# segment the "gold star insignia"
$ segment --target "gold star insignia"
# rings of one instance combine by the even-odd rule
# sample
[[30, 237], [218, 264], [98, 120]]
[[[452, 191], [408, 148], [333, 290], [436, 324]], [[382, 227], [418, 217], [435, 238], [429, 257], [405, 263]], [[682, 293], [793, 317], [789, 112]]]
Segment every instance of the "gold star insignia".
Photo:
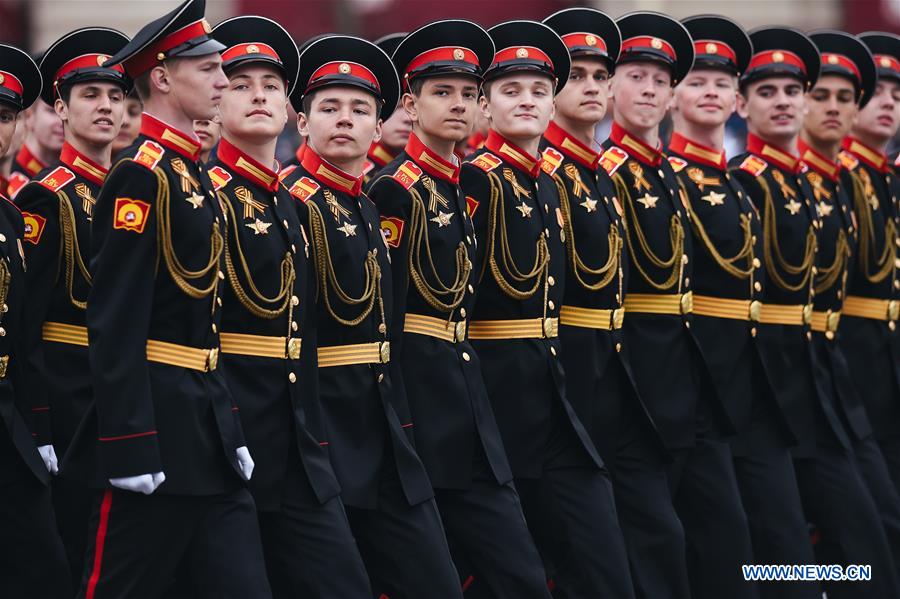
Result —
[[523, 218], [530, 218], [533, 208], [523, 202], [515, 207], [518, 211], [519, 210]]
[[588, 213], [596, 211], [597, 201], [587, 197], [584, 201], [579, 204], [585, 208]]
[[454, 213], [446, 213], [440, 210], [437, 215], [429, 220], [436, 223], [441, 227], [448, 226], [450, 223]]
[[656, 208], [655, 207], [658, 200], [658, 196], [652, 196], [646, 191], [644, 196], [637, 199], [637, 202], [641, 203], [646, 209]]
[[826, 217], [830, 216], [834, 208], [835, 207], [823, 201], [821, 201], [816, 205], [817, 211], [820, 217]]
[[247, 223], [244, 225], [253, 230], [256, 235], [267, 235], [268, 229], [272, 224], [264, 222], [257, 218], [256, 217], [255, 222], [251, 223]]
[[793, 215], [798, 214], [802, 206], [799, 202], [792, 198], [791, 198], [789, 202], [783, 206]]
[[701, 200], [708, 202], [712, 206], [716, 206], [723, 205], [726, 194], [724, 193], [718, 193], [714, 191], [710, 191], [707, 195], [701, 197]]
[[345, 237], [356, 236], [356, 231], [357, 225], [351, 224], [346, 222], [345, 224], [337, 228], [337, 230], [343, 232], [345, 235]]
[[196, 193], [192, 191], [190, 196], [184, 199], [191, 204], [195, 208], [193, 209], [198, 209], [202, 207], [204, 199], [204, 196]]

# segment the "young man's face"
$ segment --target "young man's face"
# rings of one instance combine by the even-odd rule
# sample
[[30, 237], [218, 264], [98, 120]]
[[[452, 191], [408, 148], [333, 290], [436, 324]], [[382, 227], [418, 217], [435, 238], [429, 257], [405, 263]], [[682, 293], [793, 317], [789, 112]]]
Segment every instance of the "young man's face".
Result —
[[255, 63], [233, 70], [229, 76], [229, 86], [223, 93], [219, 108], [222, 129], [234, 138], [257, 143], [266, 143], [276, 138], [283, 130], [287, 122], [287, 102], [285, 82], [282, 75], [275, 68]]
[[113, 151], [114, 153], [131, 145], [140, 132], [142, 116], [142, 104], [137, 98], [126, 96], [125, 103], [125, 109], [119, 133], [113, 145]]
[[61, 151], [64, 141], [64, 132], [62, 122], [53, 107], [38, 99], [32, 106], [28, 112], [29, 130], [36, 144], [50, 152], [55, 154]]
[[618, 66], [612, 84], [615, 117], [626, 129], [649, 129], [659, 125], [665, 116], [668, 106], [673, 95], [670, 72], [666, 67], [649, 62], [633, 62]]
[[298, 118], [298, 128], [302, 135], [308, 136], [308, 142], [315, 152], [330, 162], [341, 162], [352, 161], [364, 157], [372, 143], [380, 139], [382, 125], [379, 116], [379, 104], [374, 95], [360, 89], [348, 86], [330, 86], [315, 92], [310, 105], [309, 113], [299, 113]]
[[15, 133], [17, 122], [17, 111], [12, 107], [6, 104], [0, 103], [0, 157], [5, 156], [11, 145]]
[[737, 83], [736, 76], [721, 70], [709, 69], [691, 70], [682, 82], [677, 85], [674, 91], [673, 110], [690, 123], [701, 126], [711, 128], [723, 125], [735, 110], [736, 103]]
[[554, 113], [554, 82], [549, 76], [536, 74], [516, 73], [489, 82], [489, 88], [481, 100], [481, 105], [484, 116], [490, 120], [494, 129], [504, 137], [514, 140], [534, 139], [543, 135]]
[[71, 87], [68, 103], [58, 98], [55, 103], [56, 111], [71, 135], [94, 147], [106, 146], [115, 140], [119, 132], [125, 110], [125, 93], [119, 85], [113, 83], [96, 81], [76, 84]]
[[168, 73], [168, 89], [186, 116], [193, 120], [208, 120], [214, 117], [224, 89], [228, 87], [228, 81], [222, 69], [222, 59], [218, 53], [200, 56], [180, 58], [163, 64]]
[[572, 62], [568, 81], [563, 89], [556, 97], [556, 108], [557, 114], [571, 121], [588, 125], [593, 125], [602, 120], [606, 112], [608, 101], [610, 76], [606, 65], [602, 60], [590, 58], [574, 58]]
[[383, 124], [382, 131], [381, 143], [389, 148], [402, 150], [406, 145], [412, 131], [412, 122], [410, 118], [402, 107], [398, 107], [388, 118]]
[[744, 94], [738, 94], [738, 114], [747, 121], [749, 131], [764, 139], [779, 141], [788, 141], [795, 137], [801, 129], [806, 105], [803, 85], [799, 80], [789, 77], [772, 77], [748, 84]]
[[859, 113], [854, 129], [859, 131], [869, 137], [879, 140], [885, 143], [895, 135], [900, 125], [900, 84], [892, 79], [882, 79], [877, 84], [875, 94], [869, 102]]
[[201, 144], [201, 153], [207, 153], [211, 151], [214, 146], [218, 143], [221, 135], [221, 128], [217, 117], [211, 120], [197, 120], [193, 121], [193, 130]]
[[819, 78], [815, 86], [807, 95], [807, 113], [803, 121], [803, 128], [809, 137], [822, 143], [832, 144], [841, 142], [849, 133], [858, 111], [856, 100], [856, 90], [850, 80], [844, 77], [833, 75], [826, 75]]
[[458, 142], [467, 139], [474, 125], [475, 116], [478, 109], [478, 82], [472, 77], [446, 76], [425, 79], [419, 96], [409, 93], [405, 94], [403, 102], [405, 110], [413, 121], [427, 134], [446, 141]]

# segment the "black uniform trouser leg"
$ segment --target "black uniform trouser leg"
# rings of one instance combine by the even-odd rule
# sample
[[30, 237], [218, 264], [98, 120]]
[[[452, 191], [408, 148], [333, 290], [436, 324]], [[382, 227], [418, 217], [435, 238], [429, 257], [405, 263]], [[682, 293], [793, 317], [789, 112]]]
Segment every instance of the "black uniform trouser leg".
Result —
[[900, 495], [890, 476], [886, 463], [879, 447], [872, 436], [854, 443], [854, 456], [859, 470], [879, 512], [894, 562], [894, 568], [896, 575], [900, 580]]
[[93, 491], [79, 481], [63, 478], [57, 478], [52, 481], [51, 490], [53, 504], [60, 536], [64, 545], [71, 574], [72, 588], [78, 588], [84, 567], [85, 546], [88, 536], [88, 523], [91, 513]]
[[58, 533], [51, 500], [49, 488], [38, 481], [29, 471], [23, 477], [12, 482], [0, 484], [0, 578], [0, 596], [12, 598], [32, 599], [68, 599], [71, 595], [70, 576], [64, 548]]
[[888, 472], [893, 482], [896, 489], [900, 490], [900, 437], [895, 436], [877, 441], [887, 466]]
[[823, 563], [840, 564], [867, 564], [872, 566], [872, 580], [855, 582], [824, 582], [825, 589], [830, 599], [900, 597], [900, 588], [893, 567], [890, 549], [874, 502], [866, 487], [850, 453], [838, 448], [819, 447], [816, 458], [795, 460], [795, 467], [803, 504], [809, 519], [816, 524], [822, 535]]
[[87, 599], [160, 597], [171, 584], [181, 558], [186, 559], [193, 588], [192, 597], [247, 599], [268, 599], [272, 595], [266, 576], [255, 506], [248, 490], [240, 489], [212, 496], [178, 496], [159, 494], [146, 495], [115, 489], [107, 489], [96, 496], [90, 521], [84, 575], [79, 596]]

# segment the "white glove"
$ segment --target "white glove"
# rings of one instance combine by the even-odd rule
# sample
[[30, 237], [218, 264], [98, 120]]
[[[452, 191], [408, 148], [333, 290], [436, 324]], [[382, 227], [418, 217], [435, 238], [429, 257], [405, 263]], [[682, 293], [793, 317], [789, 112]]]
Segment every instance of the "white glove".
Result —
[[146, 495], [152, 494], [165, 480], [165, 474], [161, 472], [150, 474], [145, 474], [136, 476], [108, 479], [111, 485], [118, 488], [129, 491], [142, 493]]
[[236, 449], [236, 454], [239, 464], [242, 476], [245, 481], [250, 481], [255, 464], [246, 445]]
[[52, 444], [49, 444], [38, 447], [39, 454], [43, 460], [46, 467], [50, 473], [55, 475], [58, 474], [58, 459]]

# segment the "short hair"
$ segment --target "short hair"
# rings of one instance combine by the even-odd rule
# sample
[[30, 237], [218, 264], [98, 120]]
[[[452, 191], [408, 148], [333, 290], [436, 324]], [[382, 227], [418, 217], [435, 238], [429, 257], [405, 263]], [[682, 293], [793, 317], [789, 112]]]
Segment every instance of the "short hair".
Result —
[[[137, 92], [142, 104], [146, 102], [152, 95], [152, 86], [150, 78], [151, 69], [140, 75], [134, 79], [134, 88]], [[178, 57], [174, 57], [164, 60], [161, 64], [167, 65], [170, 70], [176, 70], [182, 59]]]

